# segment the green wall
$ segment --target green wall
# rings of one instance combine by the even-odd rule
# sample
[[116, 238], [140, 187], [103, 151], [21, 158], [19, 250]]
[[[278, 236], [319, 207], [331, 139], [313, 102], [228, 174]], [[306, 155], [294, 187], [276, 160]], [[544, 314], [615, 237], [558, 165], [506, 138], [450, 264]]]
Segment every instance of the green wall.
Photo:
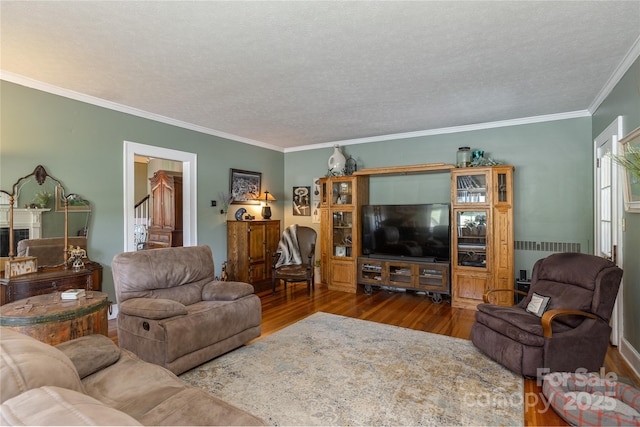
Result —
[[[623, 265], [624, 273], [623, 280], [624, 304], [623, 308], [624, 338], [640, 353], [640, 317], [636, 309], [640, 306], [640, 265], [638, 261], [640, 252], [640, 213], [625, 213], [626, 228], [623, 235], [623, 248], [624, 254]], [[634, 63], [593, 115], [593, 129], [592, 134], [594, 138], [604, 131], [618, 116], [622, 116], [625, 135], [640, 126], [640, 59], [636, 59]]]
[[[541, 123], [371, 143], [350, 145], [341, 148], [345, 154], [357, 159], [358, 169], [367, 168], [443, 162], [454, 164], [457, 147], [467, 145], [485, 150], [485, 155], [515, 166], [514, 179], [514, 240], [543, 242], [580, 243], [582, 252], [593, 252], [593, 209], [591, 119], [586, 117]], [[447, 172], [430, 174], [390, 177], [372, 177], [370, 183], [370, 203], [409, 203], [450, 202], [450, 176]], [[334, 148], [323, 149], [287, 153], [285, 157], [285, 189], [301, 185], [311, 185], [313, 178], [326, 175], [327, 161]], [[536, 260], [549, 253], [517, 250], [515, 254], [515, 270], [526, 269], [529, 275]], [[290, 209], [285, 209], [286, 223], [297, 222], [319, 229], [319, 224], [312, 224], [310, 217], [293, 216]], [[285, 202], [285, 206], [291, 206], [291, 196]]]
[[[210, 207], [210, 201], [219, 199], [219, 191], [229, 192], [229, 168], [235, 168], [262, 172], [263, 188], [282, 188], [284, 179], [284, 157], [283, 153], [192, 131], [57, 96], [1, 80], [0, 186], [1, 190], [10, 191], [12, 184], [20, 177], [32, 172], [36, 165], [41, 164], [71, 192], [79, 194], [90, 200], [93, 207], [89, 238], [90, 258], [103, 264], [105, 270], [103, 288], [115, 302], [115, 296], [110, 265], [114, 255], [124, 250], [123, 189], [123, 141], [127, 141], [196, 153], [198, 157], [197, 174], [198, 186], [197, 217], [198, 243], [211, 245], [218, 273], [221, 264], [226, 258], [226, 216], [220, 214], [220, 207]], [[276, 202], [273, 208], [277, 219], [281, 214], [280, 203]]]

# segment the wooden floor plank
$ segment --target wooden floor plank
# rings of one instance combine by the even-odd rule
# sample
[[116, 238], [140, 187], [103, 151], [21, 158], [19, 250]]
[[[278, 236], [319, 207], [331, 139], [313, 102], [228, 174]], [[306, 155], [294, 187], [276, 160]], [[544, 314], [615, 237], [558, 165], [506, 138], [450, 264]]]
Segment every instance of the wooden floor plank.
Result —
[[[311, 297], [307, 297], [306, 285], [302, 284], [290, 285], [284, 290], [279, 286], [274, 296], [269, 288], [257, 293], [262, 302], [262, 334], [259, 340], [316, 312], [324, 312], [412, 329], [466, 339], [470, 339], [471, 326], [473, 325], [475, 312], [471, 310], [452, 308], [448, 300], [436, 305], [429, 297], [409, 292], [395, 292], [380, 290], [368, 295], [361, 292], [354, 294], [329, 290], [323, 285], [316, 285]], [[526, 379], [524, 388], [525, 426], [564, 426], [568, 425], [551, 409], [547, 408], [540, 387], [535, 380]], [[634, 383], [636, 387], [640, 387], [640, 381], [626, 364], [615, 347], [610, 347], [605, 360], [605, 371], [614, 373]], [[116, 321], [109, 321], [109, 336], [117, 343]]]

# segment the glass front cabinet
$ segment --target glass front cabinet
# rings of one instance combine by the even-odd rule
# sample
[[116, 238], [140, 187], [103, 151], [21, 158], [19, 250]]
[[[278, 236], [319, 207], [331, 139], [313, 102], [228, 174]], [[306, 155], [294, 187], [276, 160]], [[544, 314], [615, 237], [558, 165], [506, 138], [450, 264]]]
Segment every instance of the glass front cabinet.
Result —
[[320, 252], [322, 281], [328, 285], [329, 289], [345, 291], [355, 293], [357, 288], [356, 281], [356, 260], [361, 251], [359, 242], [360, 236], [360, 220], [358, 214], [362, 205], [368, 203], [369, 181], [367, 176], [342, 176], [338, 177], [327, 177], [320, 180], [321, 221]]
[[[451, 171], [452, 201], [452, 306], [459, 308], [474, 308], [483, 301], [483, 294], [489, 289], [514, 289], [513, 245], [513, 166], [495, 166], [490, 167], [458, 168]], [[504, 305], [511, 305], [513, 301], [513, 294], [508, 292], [494, 294], [492, 302]]]

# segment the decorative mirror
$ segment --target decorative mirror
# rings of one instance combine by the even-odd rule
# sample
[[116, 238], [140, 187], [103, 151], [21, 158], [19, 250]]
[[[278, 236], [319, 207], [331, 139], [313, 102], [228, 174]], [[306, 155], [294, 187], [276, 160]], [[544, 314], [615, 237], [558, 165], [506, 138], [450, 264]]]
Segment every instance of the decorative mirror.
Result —
[[[33, 258], [37, 258], [37, 268], [60, 266], [69, 267], [69, 246], [76, 247], [82, 242], [85, 248], [91, 210], [91, 203], [76, 194], [68, 193], [61, 181], [50, 175], [42, 165], [38, 165], [33, 172], [17, 180], [10, 191], [0, 190], [0, 232], [2, 238], [0, 244], [0, 257], [7, 257], [11, 269], [15, 268], [16, 275], [33, 268], [33, 263], [19, 261], [29, 261]], [[32, 254], [26, 253], [30, 248], [21, 250], [19, 241], [31, 242]], [[5, 262], [0, 265], [0, 270], [5, 270]], [[39, 256], [33, 257], [36, 252]], [[52, 254], [54, 247], [56, 252]]]

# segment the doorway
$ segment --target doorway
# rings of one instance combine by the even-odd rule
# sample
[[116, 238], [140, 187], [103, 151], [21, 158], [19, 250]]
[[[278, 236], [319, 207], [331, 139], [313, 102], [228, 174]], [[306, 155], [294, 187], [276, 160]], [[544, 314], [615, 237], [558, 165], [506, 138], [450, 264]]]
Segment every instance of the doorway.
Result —
[[134, 227], [135, 185], [135, 156], [149, 157], [174, 161], [182, 163], [183, 183], [183, 246], [197, 246], [197, 210], [196, 206], [197, 196], [196, 188], [197, 180], [197, 154], [124, 141], [124, 234], [124, 251], [136, 251]]
[[[622, 216], [623, 208], [622, 194], [619, 177], [619, 168], [606, 153], [618, 154], [619, 150], [618, 140], [623, 136], [622, 117], [620, 116], [605, 129], [594, 141], [594, 187], [595, 255], [610, 259], [622, 268], [623, 255], [622, 250], [622, 228], [623, 220]], [[613, 345], [618, 346], [623, 335], [622, 309], [623, 305], [622, 300], [623, 294], [621, 285], [611, 318], [612, 335], [610, 340]]]

